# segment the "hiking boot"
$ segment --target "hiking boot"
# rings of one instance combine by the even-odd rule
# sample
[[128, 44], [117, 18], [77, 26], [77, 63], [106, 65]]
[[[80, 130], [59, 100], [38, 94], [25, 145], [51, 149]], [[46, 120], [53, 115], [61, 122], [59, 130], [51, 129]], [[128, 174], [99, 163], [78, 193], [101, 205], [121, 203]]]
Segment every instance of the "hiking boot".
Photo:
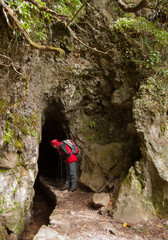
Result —
[[70, 186], [68, 185], [64, 185], [61, 189], [61, 191], [68, 190], [69, 190]]
[[74, 192], [76, 189], [77, 191], [77, 186], [71, 186], [71, 189], [70, 187], [69, 191]]

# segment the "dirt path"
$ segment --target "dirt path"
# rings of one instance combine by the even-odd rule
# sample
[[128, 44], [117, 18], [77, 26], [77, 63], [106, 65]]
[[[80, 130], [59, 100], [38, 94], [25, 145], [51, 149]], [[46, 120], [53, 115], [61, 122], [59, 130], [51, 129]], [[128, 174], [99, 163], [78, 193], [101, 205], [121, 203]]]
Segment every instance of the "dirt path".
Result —
[[99, 210], [95, 210], [90, 207], [90, 202], [94, 193], [86, 191], [79, 189], [74, 192], [64, 191], [60, 191], [56, 184], [52, 181], [48, 179], [43, 179], [43, 183], [56, 195], [57, 199], [57, 203], [56, 207], [52, 213], [50, 217], [50, 222], [49, 227], [53, 229], [59, 233], [59, 235], [63, 237], [62, 239], [71, 240], [108, 240], [112, 239], [117, 240], [127, 240], [125, 239], [134, 240], [143, 240], [141, 239], [157, 240], [168, 239], [168, 221], [164, 220], [157, 219], [153, 221], [147, 222], [143, 222], [136, 224], [130, 224], [128, 223], [127, 227], [123, 227], [123, 222], [118, 222], [108, 216], [103, 216], [97, 212]]

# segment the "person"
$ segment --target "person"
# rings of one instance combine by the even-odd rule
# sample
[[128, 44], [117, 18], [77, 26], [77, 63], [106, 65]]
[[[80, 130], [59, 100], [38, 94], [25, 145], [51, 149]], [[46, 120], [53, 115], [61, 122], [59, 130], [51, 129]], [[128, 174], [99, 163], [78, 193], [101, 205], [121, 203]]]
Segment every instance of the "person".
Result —
[[66, 181], [64, 185], [61, 189], [62, 190], [68, 190], [72, 192], [76, 190], [77, 188], [77, 184], [76, 165], [77, 160], [78, 162], [77, 155], [79, 152], [79, 150], [75, 143], [71, 140], [65, 140], [61, 142], [60, 142], [56, 139], [55, 139], [51, 141], [51, 143], [52, 147], [56, 148], [60, 155], [65, 157], [66, 167]]

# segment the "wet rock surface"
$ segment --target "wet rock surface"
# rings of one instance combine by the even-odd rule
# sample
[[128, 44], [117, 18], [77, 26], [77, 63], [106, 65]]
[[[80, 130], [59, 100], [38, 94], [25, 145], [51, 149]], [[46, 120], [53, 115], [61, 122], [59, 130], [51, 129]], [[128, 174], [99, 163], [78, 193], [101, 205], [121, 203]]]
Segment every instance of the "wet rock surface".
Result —
[[40, 239], [41, 240], [45, 239], [46, 240], [65, 240], [65, 239], [69, 240], [73, 239], [78, 240], [88, 240], [92, 239], [99, 240], [107, 240], [111, 239], [118, 240], [135, 239], [139, 240], [146, 239], [166, 239], [168, 236], [168, 222], [162, 220], [156, 219], [151, 221], [135, 223], [133, 224], [116, 221], [107, 215], [103, 215], [99, 214], [99, 210], [91, 208], [90, 202], [93, 197], [95, 193], [90, 191], [78, 188], [78, 190], [72, 193], [67, 190], [63, 191], [60, 191], [59, 183], [53, 181], [53, 180], [45, 178], [40, 178], [41, 182], [45, 187], [45, 189], [48, 189], [48, 193], [56, 195], [57, 200], [57, 204], [50, 217], [50, 222], [48, 226], [42, 226], [39, 231], [33, 239], [34, 240]]

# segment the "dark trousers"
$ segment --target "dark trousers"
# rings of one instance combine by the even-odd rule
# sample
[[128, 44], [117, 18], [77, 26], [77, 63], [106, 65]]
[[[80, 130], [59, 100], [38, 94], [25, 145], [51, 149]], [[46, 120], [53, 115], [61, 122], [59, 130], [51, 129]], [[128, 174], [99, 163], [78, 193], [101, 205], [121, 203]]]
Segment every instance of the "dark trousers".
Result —
[[66, 180], [65, 184], [70, 186], [71, 184], [71, 187], [76, 187], [77, 182], [76, 167], [76, 162], [72, 162], [67, 164], [66, 165]]

